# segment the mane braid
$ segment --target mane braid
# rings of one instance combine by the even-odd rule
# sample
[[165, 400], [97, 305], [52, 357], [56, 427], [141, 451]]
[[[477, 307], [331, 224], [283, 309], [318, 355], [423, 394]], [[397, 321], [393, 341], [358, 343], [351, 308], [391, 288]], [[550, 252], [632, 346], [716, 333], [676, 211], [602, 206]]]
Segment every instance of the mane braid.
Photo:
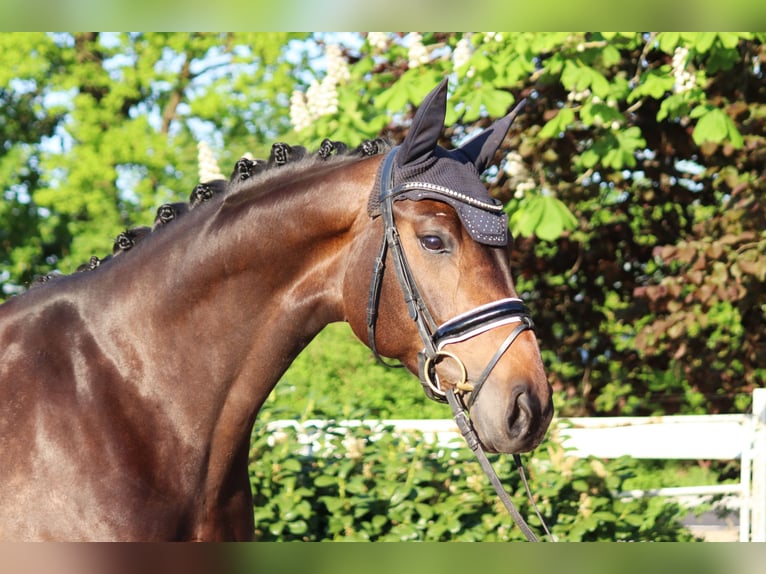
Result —
[[[365, 140], [355, 148], [350, 148], [346, 143], [325, 138], [316, 153], [309, 153], [305, 147], [278, 142], [272, 145], [269, 160], [242, 158], [236, 161], [229, 180], [219, 179], [198, 183], [191, 192], [188, 202], [165, 203], [157, 208], [152, 227], [138, 227], [124, 230], [115, 239], [111, 254], [101, 258], [94, 255], [89, 261], [78, 266], [75, 273], [96, 271], [113, 258], [133, 248], [137, 243], [146, 239], [155, 232], [180, 219], [191, 210], [201, 209], [216, 196], [222, 196], [224, 201], [245, 191], [258, 194], [268, 192], [270, 182], [298, 179], [317, 172], [310, 169], [331, 166], [381, 154], [391, 149], [392, 144], [383, 138]], [[34, 277], [30, 288], [46, 283], [53, 279], [66, 276], [57, 272]]]
[[[298, 146], [293, 147], [280, 143], [273, 144], [270, 160], [252, 177], [240, 178], [231, 177], [225, 200], [247, 188], [252, 193], [257, 186], [259, 193], [264, 193], [268, 191], [268, 184], [277, 180], [281, 181], [288, 178], [299, 178], [310, 174], [312, 167], [318, 169], [325, 165], [334, 165], [338, 162], [349, 162], [387, 152], [392, 146], [387, 140], [380, 138], [363, 141], [358, 147], [351, 149], [344, 142], [333, 141], [326, 137], [315, 154], [306, 154], [300, 151], [294, 151], [305, 149]], [[271, 160], [275, 157], [282, 157], [282, 153], [292, 159], [284, 164]]]
[[116, 256], [123, 252], [127, 251], [131, 249], [150, 234], [152, 230], [148, 227], [137, 227], [132, 229], [128, 229], [118, 235], [113, 246], [113, 256]]
[[167, 203], [160, 206], [157, 210], [154, 222], [154, 229], [161, 225], [165, 225], [177, 219], [185, 214], [189, 211], [189, 204], [182, 202], [178, 202], [176, 203]]

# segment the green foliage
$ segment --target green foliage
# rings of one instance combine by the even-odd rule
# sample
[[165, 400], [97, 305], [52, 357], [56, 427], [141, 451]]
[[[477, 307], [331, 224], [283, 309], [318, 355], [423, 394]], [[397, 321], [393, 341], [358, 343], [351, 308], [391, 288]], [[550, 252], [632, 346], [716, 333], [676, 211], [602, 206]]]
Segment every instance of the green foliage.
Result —
[[559, 238], [564, 231], [572, 230], [577, 227], [577, 220], [564, 203], [554, 197], [545, 195], [531, 195], [521, 200], [515, 207], [509, 221], [510, 229], [514, 235], [528, 237], [533, 235], [543, 240], [553, 241]]
[[725, 142], [729, 142], [733, 148], [740, 149], [743, 145], [743, 137], [739, 132], [736, 125], [726, 113], [719, 109], [706, 106], [699, 106], [692, 111], [688, 117], [698, 119], [698, 121], [692, 135], [694, 142], [699, 145], [708, 142], [719, 144]]
[[[255, 496], [256, 539], [264, 541], [511, 541], [524, 539], [497, 497], [470, 450], [458, 442], [455, 449], [437, 447], [417, 433], [393, 434], [392, 429], [363, 427], [353, 429], [327, 428], [312, 457], [299, 454], [298, 437], [293, 429], [269, 435], [261, 430], [265, 420], [256, 426], [251, 452], [250, 479]], [[638, 463], [626, 458], [605, 462], [569, 457], [553, 438], [544, 443], [526, 464], [538, 506], [554, 536], [563, 541], [689, 541], [694, 537], [679, 523], [685, 514], [677, 505], [658, 499], [619, 500], [615, 495], [640, 471]], [[544, 534], [510, 458], [495, 456], [492, 462], [517, 507], [537, 533]]]
[[556, 116], [545, 124], [538, 134], [542, 138], [548, 139], [562, 135], [575, 119], [575, 112], [570, 108], [564, 108], [556, 114]]

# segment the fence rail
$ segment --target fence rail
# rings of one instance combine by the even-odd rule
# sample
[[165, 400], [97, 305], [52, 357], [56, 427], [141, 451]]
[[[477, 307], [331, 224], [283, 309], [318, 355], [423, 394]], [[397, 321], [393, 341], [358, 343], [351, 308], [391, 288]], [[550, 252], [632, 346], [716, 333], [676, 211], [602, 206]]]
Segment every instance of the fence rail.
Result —
[[756, 389], [753, 394], [753, 412], [746, 414], [720, 415], [694, 415], [646, 417], [574, 418], [565, 421], [561, 433], [564, 445], [575, 456], [593, 456], [601, 458], [612, 458], [625, 455], [645, 459], [740, 460], [740, 482], [736, 484], [670, 488], [619, 493], [626, 496], [671, 496], [675, 498], [689, 497], [694, 498], [726, 495], [730, 505], [739, 507], [739, 541], [766, 541], [766, 389]]
[[[753, 394], [753, 412], [746, 414], [718, 415], [691, 415], [648, 417], [571, 418], [558, 421], [562, 442], [571, 455], [580, 457], [615, 458], [622, 456], [649, 459], [740, 460], [741, 471], [739, 484], [676, 487], [619, 493], [623, 497], [666, 496], [694, 501], [701, 497], [728, 496], [729, 506], [739, 507], [739, 541], [766, 542], [766, 389], [756, 389]], [[334, 427], [368, 426], [381, 429], [393, 427], [399, 432], [418, 431], [445, 447], [461, 446], [459, 430], [451, 419], [425, 420], [395, 420], [365, 420], [333, 422]], [[301, 422], [285, 420], [271, 422], [266, 426], [273, 431], [288, 427], [296, 428], [305, 451], [310, 454], [321, 442], [319, 438], [329, 421], [313, 420]]]

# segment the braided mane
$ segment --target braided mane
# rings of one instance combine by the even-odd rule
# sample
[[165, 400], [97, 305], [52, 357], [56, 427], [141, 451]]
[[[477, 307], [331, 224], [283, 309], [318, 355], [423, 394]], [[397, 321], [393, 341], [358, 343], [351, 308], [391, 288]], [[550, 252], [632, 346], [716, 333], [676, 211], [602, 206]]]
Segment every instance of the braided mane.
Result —
[[[218, 195], [228, 195], [242, 188], [244, 182], [265, 181], [273, 177], [286, 175], [285, 166], [292, 166], [296, 171], [314, 162], [326, 162], [342, 158], [374, 156], [389, 150], [391, 146], [386, 140], [379, 138], [363, 141], [357, 148], [350, 148], [345, 143], [325, 138], [316, 152], [310, 153], [304, 146], [292, 146], [283, 142], [273, 143], [269, 159], [252, 159], [242, 156], [235, 164], [229, 179], [215, 179], [198, 183], [193, 189], [187, 202], [164, 203], [157, 208], [152, 227], [137, 227], [124, 230], [115, 239], [111, 254], [101, 258], [95, 255], [90, 257], [89, 261], [78, 266], [75, 273], [95, 271], [103, 264], [129, 250], [148, 237], [159, 228], [171, 224], [192, 210], [198, 209]], [[58, 272], [54, 272], [36, 276], [30, 286], [32, 288], [65, 275]]]

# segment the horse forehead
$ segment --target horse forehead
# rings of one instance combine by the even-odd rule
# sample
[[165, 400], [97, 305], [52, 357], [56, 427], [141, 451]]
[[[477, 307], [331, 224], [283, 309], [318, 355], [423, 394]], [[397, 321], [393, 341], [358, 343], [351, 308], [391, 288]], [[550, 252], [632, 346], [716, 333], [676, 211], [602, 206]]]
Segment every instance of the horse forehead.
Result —
[[454, 268], [458, 276], [457, 288], [465, 288], [468, 282], [478, 283], [482, 288], [478, 290], [479, 294], [486, 290], [499, 290], [503, 297], [507, 296], [506, 291], [512, 283], [508, 253], [509, 246], [492, 246], [475, 240], [464, 224], [459, 214], [452, 205], [444, 201], [430, 199], [396, 201], [397, 206], [409, 212], [409, 216], [415, 221], [436, 221], [460, 238], [461, 256], [458, 265]]
[[421, 219], [438, 218], [438, 221], [452, 225], [458, 228], [462, 227], [461, 221], [455, 208], [447, 202], [437, 197], [432, 198], [419, 198], [415, 199], [405, 198], [396, 201], [397, 207], [401, 206], [409, 209], [415, 217]]

